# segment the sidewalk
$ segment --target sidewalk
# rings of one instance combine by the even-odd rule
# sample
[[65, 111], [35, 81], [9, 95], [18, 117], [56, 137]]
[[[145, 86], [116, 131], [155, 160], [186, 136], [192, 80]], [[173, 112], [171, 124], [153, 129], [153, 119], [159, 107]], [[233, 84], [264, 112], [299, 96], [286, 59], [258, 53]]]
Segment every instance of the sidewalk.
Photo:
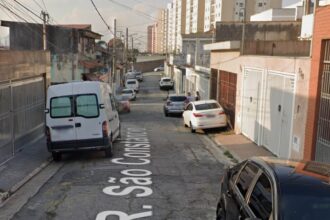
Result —
[[0, 204], [4, 200], [9, 196], [15, 192], [29, 180], [51, 162], [51, 158], [46, 146], [46, 142], [45, 138], [41, 138], [25, 146], [16, 155], [16, 156], [1, 166], [0, 167]]
[[240, 134], [224, 134], [220, 133], [218, 134], [212, 135], [212, 139], [222, 148], [225, 150], [225, 153], [227, 157], [233, 157], [233, 160], [238, 160], [235, 162], [239, 162], [254, 156], [274, 156], [272, 153], [263, 147], [262, 146], [258, 146], [253, 142], [247, 138]]

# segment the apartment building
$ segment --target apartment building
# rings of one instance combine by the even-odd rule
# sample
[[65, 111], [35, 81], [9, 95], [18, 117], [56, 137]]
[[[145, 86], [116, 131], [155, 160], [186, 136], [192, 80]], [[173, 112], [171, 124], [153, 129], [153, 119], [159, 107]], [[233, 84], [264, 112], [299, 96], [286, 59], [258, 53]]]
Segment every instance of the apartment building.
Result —
[[154, 24], [147, 27], [147, 33], [148, 35], [147, 40], [148, 38], [147, 45], [147, 51], [150, 53], [155, 53], [156, 51], [156, 32], [157, 24]]
[[206, 32], [214, 29], [217, 21], [249, 21], [251, 16], [253, 15], [272, 8], [281, 8], [282, 4], [282, 0], [205, 0], [204, 23], [204, 32]]
[[164, 9], [161, 10], [160, 9], [157, 15], [157, 22], [155, 25], [155, 40], [154, 44], [155, 44], [154, 52], [160, 54], [165, 53], [166, 51], [166, 32], [167, 26], [166, 21], [167, 23], [166, 10]]
[[204, 19], [205, 9], [205, 0], [186, 0], [186, 17], [185, 15], [186, 21], [185, 34], [189, 34], [193, 33], [204, 32]]

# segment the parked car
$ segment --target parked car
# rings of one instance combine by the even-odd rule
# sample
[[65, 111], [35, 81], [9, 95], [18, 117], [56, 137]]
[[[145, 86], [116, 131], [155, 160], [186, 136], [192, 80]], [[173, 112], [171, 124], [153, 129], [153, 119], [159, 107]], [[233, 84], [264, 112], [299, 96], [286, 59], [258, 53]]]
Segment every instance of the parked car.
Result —
[[139, 90], [139, 84], [138, 80], [134, 79], [127, 79], [125, 83], [125, 88], [128, 89], [132, 89], [136, 92], [140, 91]]
[[164, 105], [164, 113], [166, 117], [173, 113], [180, 114], [182, 114], [184, 110], [186, 99], [187, 101], [187, 97], [184, 95], [183, 95], [172, 94], [168, 96]]
[[187, 105], [183, 114], [184, 127], [190, 127], [192, 134], [198, 129], [204, 129], [222, 127], [227, 127], [227, 118], [223, 109], [217, 101], [213, 100], [204, 100], [202, 101], [197, 101], [191, 102]]
[[104, 150], [107, 157], [112, 156], [112, 143], [116, 138], [120, 136], [120, 123], [114, 99], [109, 85], [105, 83], [88, 81], [90, 82], [77, 82], [55, 85], [48, 87], [46, 107], [46, 128], [47, 144], [48, 150], [56, 161], [61, 159], [61, 154], [65, 152], [84, 150]]
[[154, 72], [163, 71], [164, 71], [164, 66], [162, 65], [159, 66], [154, 69]]
[[173, 80], [169, 77], [162, 77], [159, 82], [160, 89], [172, 89], [174, 88], [174, 84]]
[[255, 157], [247, 160], [233, 167], [226, 170], [221, 182], [220, 198], [217, 207], [217, 220], [228, 219], [245, 219], [278, 220], [329, 219], [330, 207], [330, 165], [311, 161], [303, 161], [287, 160], [269, 157]]
[[117, 111], [120, 113], [129, 113], [131, 111], [130, 106], [130, 104], [129, 97], [120, 95], [121, 96], [116, 96], [116, 103]]
[[136, 100], [136, 94], [134, 90], [132, 89], [123, 89], [121, 92], [121, 96], [126, 97], [131, 101], [132, 100]]
[[141, 71], [133, 70], [130, 71], [125, 74], [125, 79], [137, 79], [139, 81], [143, 81], [143, 75]]

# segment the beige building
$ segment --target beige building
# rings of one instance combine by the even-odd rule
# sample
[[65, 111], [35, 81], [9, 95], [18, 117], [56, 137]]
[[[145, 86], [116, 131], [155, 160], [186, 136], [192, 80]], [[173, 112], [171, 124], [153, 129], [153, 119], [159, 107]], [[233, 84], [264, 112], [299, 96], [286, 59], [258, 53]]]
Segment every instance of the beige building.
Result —
[[282, 0], [205, 0], [204, 23], [204, 32], [206, 32], [214, 29], [217, 21], [249, 21], [251, 16], [253, 15], [272, 8], [282, 8]]
[[189, 34], [193, 33], [204, 32], [204, 22], [205, 4], [205, 0], [186, 0], [186, 21], [185, 34]]
[[159, 11], [157, 17], [157, 22], [155, 26], [155, 49], [154, 53], [156, 53], [161, 54], [166, 53], [166, 37], [167, 21], [166, 11], [167, 10], [163, 9]]

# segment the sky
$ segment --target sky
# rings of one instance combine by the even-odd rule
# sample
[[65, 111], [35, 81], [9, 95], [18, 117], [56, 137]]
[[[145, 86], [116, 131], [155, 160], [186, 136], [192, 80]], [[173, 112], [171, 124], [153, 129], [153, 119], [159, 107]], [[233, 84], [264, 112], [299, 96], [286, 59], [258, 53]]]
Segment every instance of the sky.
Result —
[[[147, 39], [147, 26], [154, 23], [156, 18], [158, 9], [162, 8], [166, 8], [167, 3], [171, 2], [171, 0], [93, 0], [99, 11], [111, 28], [113, 27], [113, 21], [116, 17], [117, 23], [117, 31], [123, 31], [122, 34], [126, 33], [124, 28], [128, 27], [130, 34], [134, 33], [135, 43], [141, 48], [145, 47]], [[92, 24], [92, 30], [103, 35], [103, 40], [108, 40], [113, 36], [102, 21], [93, 6], [91, 0], [17, 0], [37, 14], [38, 16], [41, 11], [46, 9], [52, 18], [51, 23], [54, 24]], [[23, 21], [18, 19], [3, 8], [2, 4], [16, 8], [15, 11], [20, 10], [24, 12], [17, 12], [27, 20], [34, 23], [42, 21], [32, 15], [33, 19], [32, 19], [25, 10], [12, 0], [0, 0], [0, 20], [10, 20]], [[6, 28], [0, 28], [0, 39], [8, 34]], [[283, 6], [300, 1], [301, 0], [283, 0]]]

